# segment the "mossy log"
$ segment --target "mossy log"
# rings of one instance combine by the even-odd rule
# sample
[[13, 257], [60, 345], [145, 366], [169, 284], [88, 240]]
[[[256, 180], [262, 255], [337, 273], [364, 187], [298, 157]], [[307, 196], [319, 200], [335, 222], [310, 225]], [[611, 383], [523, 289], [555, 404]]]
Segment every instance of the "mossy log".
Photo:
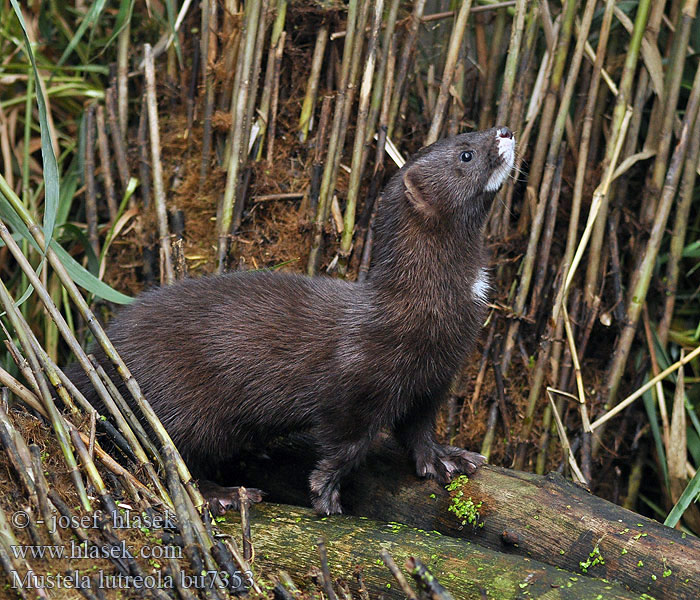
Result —
[[[420, 529], [471, 540], [482, 546], [508, 554], [531, 558], [568, 571], [619, 581], [637, 592], [675, 600], [700, 598], [700, 539], [668, 527], [602, 499], [556, 474], [541, 476], [489, 466], [482, 467], [462, 489], [462, 500], [471, 499], [479, 508], [479, 526], [464, 525], [449, 509], [452, 499], [450, 493], [433, 481], [417, 479], [411, 464], [389, 439], [384, 439], [371, 453], [367, 461], [343, 483], [341, 495], [346, 513], [386, 522], [398, 522]], [[292, 504], [308, 505], [307, 478], [316, 456], [308, 444], [297, 442], [273, 450], [264, 458], [247, 458], [235, 481], [267, 491], [267, 500]]]
[[[264, 571], [283, 569], [290, 573], [299, 585], [303, 582], [312, 566], [320, 567], [317, 539], [324, 538], [327, 548], [331, 577], [342, 577], [355, 593], [358, 586], [351, 576], [357, 566], [361, 568], [363, 582], [373, 599], [380, 595], [387, 600], [406, 599], [380, 557], [381, 549], [386, 548], [400, 566], [411, 556], [418, 557], [456, 600], [493, 598], [501, 600], [535, 598], [585, 600], [639, 599], [639, 594], [625, 589], [622, 585], [574, 574], [531, 559], [492, 551], [464, 539], [456, 539], [431, 531], [424, 531], [396, 523], [382, 523], [362, 517], [343, 515], [319, 518], [310, 509], [262, 502], [251, 510], [252, 539], [254, 550], [254, 568]], [[240, 537], [240, 524], [237, 514], [231, 513], [221, 525], [223, 530], [235, 536]]]

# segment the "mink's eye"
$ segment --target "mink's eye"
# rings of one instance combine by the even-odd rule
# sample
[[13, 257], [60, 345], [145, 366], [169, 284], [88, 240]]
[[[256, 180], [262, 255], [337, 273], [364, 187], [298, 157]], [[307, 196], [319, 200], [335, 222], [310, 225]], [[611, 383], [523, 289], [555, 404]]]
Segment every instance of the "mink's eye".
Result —
[[462, 151], [460, 155], [460, 160], [463, 162], [469, 162], [473, 157], [473, 152], [471, 151]]

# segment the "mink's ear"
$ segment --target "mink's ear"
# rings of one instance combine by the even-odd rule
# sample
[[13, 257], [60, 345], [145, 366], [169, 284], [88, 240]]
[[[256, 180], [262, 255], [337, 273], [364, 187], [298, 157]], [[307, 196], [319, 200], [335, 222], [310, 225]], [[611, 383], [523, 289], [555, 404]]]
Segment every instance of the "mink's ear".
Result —
[[411, 206], [423, 217], [431, 219], [437, 217], [437, 212], [435, 207], [423, 193], [417, 183], [419, 176], [418, 168], [414, 165], [407, 170], [403, 176], [403, 182], [405, 189], [407, 198]]

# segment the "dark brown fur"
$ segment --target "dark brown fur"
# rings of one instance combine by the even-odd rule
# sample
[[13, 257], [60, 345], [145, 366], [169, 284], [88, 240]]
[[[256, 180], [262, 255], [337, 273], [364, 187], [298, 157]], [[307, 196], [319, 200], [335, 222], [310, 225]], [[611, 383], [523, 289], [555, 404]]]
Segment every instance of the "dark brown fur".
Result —
[[[415, 459], [418, 473], [445, 482], [456, 472], [473, 472], [484, 459], [478, 455], [438, 444], [434, 437], [435, 417], [457, 370], [472, 347], [485, 317], [485, 303], [474, 295], [473, 287], [485, 262], [481, 233], [494, 193], [482, 191], [490, 175], [504, 164], [498, 153], [496, 129], [445, 139], [419, 152], [387, 184], [375, 226], [375, 255], [368, 280], [361, 284], [329, 278], [265, 272], [239, 272], [184, 281], [145, 293], [116, 316], [107, 332], [194, 473], [205, 474], [207, 465], [231, 459], [244, 448], [259, 448], [273, 436], [304, 429], [312, 431], [323, 456], [310, 478], [313, 505], [320, 514], [340, 512], [339, 486], [341, 478], [362, 461], [373, 437], [383, 428], [391, 429]], [[84, 376], [78, 383], [90, 400], [99, 404]], [[475, 149], [473, 161], [461, 162], [460, 152]]]

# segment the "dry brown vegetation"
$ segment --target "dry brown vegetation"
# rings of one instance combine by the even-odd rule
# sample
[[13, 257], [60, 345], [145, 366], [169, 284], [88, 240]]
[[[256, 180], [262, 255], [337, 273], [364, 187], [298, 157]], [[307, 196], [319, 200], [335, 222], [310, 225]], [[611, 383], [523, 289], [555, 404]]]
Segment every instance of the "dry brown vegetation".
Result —
[[[640, 512], [700, 533], [700, 514], [691, 500], [700, 492], [699, 360], [682, 358], [698, 349], [698, 174], [700, 150], [697, 0], [446, 2], [385, 0], [375, 34], [371, 26], [377, 2], [225, 1], [135, 3], [131, 15], [116, 1], [99, 10], [79, 1], [64, 7], [32, 1], [22, 8], [44, 85], [48, 122], [36, 110], [36, 79], [28, 63], [19, 22], [8, 0], [0, 2], [0, 159], [4, 202], [0, 214], [36, 270], [43, 258], [17, 227], [54, 215], [54, 237], [85, 267], [115, 289], [133, 296], [146, 286], [227, 269], [277, 268], [358, 278], [377, 190], [397, 168], [381, 148], [390, 140], [405, 157], [440, 136], [500, 124], [511, 126], [518, 141], [518, 169], [497, 200], [486, 231], [492, 255], [493, 305], [478, 348], [459, 377], [439, 425], [441, 436], [487, 455], [492, 463], [542, 473], [557, 469], [588, 485], [595, 493]], [[67, 448], [48, 404], [54, 396], [64, 419], [89, 438], [91, 422], [72, 408], [75, 398], [59, 386], [52, 364], [64, 365], [75, 351], [69, 339], [101, 338], [61, 274], [62, 256], [41, 271], [41, 285], [68, 323], [62, 334], [36, 292], [11, 316], [10, 298], [18, 300], [30, 280], [7, 245], [0, 247], [4, 328], [19, 350], [1, 354], [2, 384], [14, 392], [3, 419], [47, 455], [51, 486], [71, 506], [86, 511], [87, 491], [76, 488]], [[135, 482], [104, 459], [96, 477], [81, 457], [79, 475], [99, 497], [128, 499]], [[143, 60], [145, 42], [154, 45], [159, 145], [152, 145]], [[27, 502], [9, 458], [0, 453], [2, 509], [8, 515]], [[165, 472], [179, 469], [182, 519], [199, 503], [173, 450], [154, 463], [172, 495]], [[42, 161], [39, 129], [51, 132], [61, 179], [61, 197], [50, 198], [50, 174]], [[596, 421], [668, 367], [676, 367], [606, 423]], [[88, 282], [90, 306], [104, 322], [116, 306]], [[203, 524], [190, 533], [211, 561], [210, 536]], [[104, 106], [107, 119], [88, 135], [87, 113]], [[163, 498], [142, 461], [128, 465]], [[173, 43], [165, 45], [181, 8], [184, 14]], [[321, 59], [317, 80], [310, 73], [315, 52]], [[107, 157], [100, 155], [98, 129], [107, 141]], [[139, 181], [132, 196], [127, 195], [129, 176]], [[246, 152], [252, 129], [258, 130], [252, 152]], [[184, 215], [184, 229], [176, 232], [177, 211]], [[92, 33], [78, 34], [86, 20]], [[374, 72], [365, 71], [374, 52]], [[126, 161], [119, 165], [120, 144]]]

